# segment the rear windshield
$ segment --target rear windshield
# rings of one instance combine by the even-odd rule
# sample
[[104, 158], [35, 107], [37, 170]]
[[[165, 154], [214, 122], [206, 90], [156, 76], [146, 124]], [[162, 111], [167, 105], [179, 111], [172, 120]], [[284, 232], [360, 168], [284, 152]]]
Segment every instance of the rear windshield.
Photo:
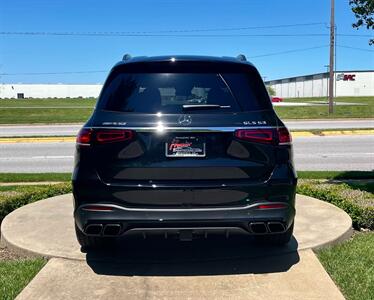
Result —
[[261, 97], [256, 89], [260, 89], [263, 85], [258, 87], [248, 74], [244, 73], [118, 73], [107, 81], [102, 92], [99, 102], [98, 107], [105, 110], [134, 113], [183, 113], [187, 109], [191, 109], [190, 113], [228, 112], [236, 112], [260, 110], [269, 108], [270, 101], [265, 93], [265, 97]]

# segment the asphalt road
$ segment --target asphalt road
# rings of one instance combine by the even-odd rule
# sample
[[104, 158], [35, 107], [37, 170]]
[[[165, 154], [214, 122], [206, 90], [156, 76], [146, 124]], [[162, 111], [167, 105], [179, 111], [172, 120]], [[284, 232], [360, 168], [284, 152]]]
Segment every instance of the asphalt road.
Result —
[[[374, 170], [374, 135], [342, 135], [340, 136], [323, 136], [299, 137], [294, 139], [294, 148], [295, 162], [297, 170]], [[0, 172], [68, 172], [72, 171], [74, 148], [74, 143], [68, 142], [62, 142], [60, 143], [24, 143], [0, 144]]]
[[[0, 126], [0, 137], [19, 136], [53, 136], [76, 135], [82, 125], [78, 124], [66, 124], [64, 125], [24, 125]], [[292, 130], [310, 130], [315, 129], [319, 130], [326, 129], [336, 129], [359, 128], [374, 128], [374, 120], [310, 120], [306, 121], [289, 121], [285, 124]]]

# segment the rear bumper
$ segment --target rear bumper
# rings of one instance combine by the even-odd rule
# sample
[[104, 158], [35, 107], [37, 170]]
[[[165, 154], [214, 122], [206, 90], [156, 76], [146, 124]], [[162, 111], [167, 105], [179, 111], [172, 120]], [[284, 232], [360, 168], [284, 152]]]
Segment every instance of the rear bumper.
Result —
[[[262, 222], [267, 226], [269, 222], [280, 222], [285, 230], [292, 224], [295, 214], [295, 195], [297, 179], [291, 164], [278, 165], [269, 179], [264, 182], [250, 184], [241, 182], [237, 182], [230, 184], [185, 186], [166, 185], [150, 186], [109, 186], [104, 184], [89, 171], [90, 176], [84, 177], [75, 175], [73, 180], [74, 210], [74, 215], [77, 226], [81, 231], [86, 232], [87, 226], [98, 223], [103, 229], [108, 224], [120, 225], [120, 236], [138, 230], [151, 230], [170, 231], [182, 229], [195, 230], [236, 228], [246, 233], [256, 233], [251, 230], [250, 223]], [[200, 193], [210, 196], [198, 198], [195, 205], [186, 206], [182, 205], [177, 206], [159, 205], [163, 200], [165, 204], [176, 195], [183, 197], [185, 193]], [[276, 203], [284, 204], [284, 208], [259, 209], [259, 204], [274, 204]], [[108, 210], [86, 210], [89, 205], [105, 206]], [[123, 197], [123, 193], [139, 200], [140, 206], [133, 202], [122, 201], [131, 197]], [[216, 202], [222, 198], [229, 201], [220, 205], [212, 205], [212, 201]], [[237, 196], [243, 200], [229, 202]], [[158, 205], [147, 205], [147, 203], [157, 203]], [[212, 196], [217, 194], [216, 199]]]
[[142, 209], [126, 208], [111, 203], [98, 205], [112, 210], [103, 211], [99, 210], [86, 210], [91, 204], [84, 204], [76, 209], [74, 215], [77, 225], [81, 231], [86, 232], [87, 227], [93, 224], [98, 224], [104, 228], [108, 224], [117, 224], [121, 226], [118, 235], [122, 235], [136, 231], [165, 231], [192, 230], [196, 231], [215, 230], [237, 229], [249, 234], [254, 234], [258, 233], [251, 229], [251, 223], [264, 223], [267, 228], [267, 233], [271, 233], [268, 227], [269, 222], [281, 223], [284, 227], [284, 232], [292, 224], [295, 214], [294, 206], [288, 204], [283, 208], [259, 209], [259, 204], [274, 204], [274, 202], [263, 202], [242, 207], [231, 208], [187, 209]]

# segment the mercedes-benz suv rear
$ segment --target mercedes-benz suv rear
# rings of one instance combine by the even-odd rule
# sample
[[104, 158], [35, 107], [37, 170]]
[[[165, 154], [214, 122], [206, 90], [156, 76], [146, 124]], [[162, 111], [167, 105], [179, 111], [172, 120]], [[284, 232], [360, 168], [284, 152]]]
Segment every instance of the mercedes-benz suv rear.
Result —
[[104, 242], [126, 234], [156, 232], [178, 236], [182, 239], [191, 239], [195, 236], [221, 233], [239, 232], [254, 236], [258, 240], [278, 244], [288, 243], [292, 235], [295, 212], [294, 204], [297, 179], [292, 160], [291, 135], [274, 111], [268, 93], [256, 68], [241, 56], [237, 59], [187, 56], [130, 58], [126, 55], [126, 59], [113, 67], [104, 85], [93, 113], [78, 135], [76, 145], [75, 166], [73, 177], [74, 213], [78, 240], [83, 247], [98, 246]]

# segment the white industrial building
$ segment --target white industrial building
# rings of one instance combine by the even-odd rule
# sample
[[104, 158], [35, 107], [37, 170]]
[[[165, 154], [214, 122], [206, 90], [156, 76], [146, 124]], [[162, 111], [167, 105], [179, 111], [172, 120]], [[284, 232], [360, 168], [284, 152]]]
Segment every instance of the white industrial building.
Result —
[[[101, 84], [0, 84], [0, 98], [80, 98], [98, 97], [102, 86]], [[274, 89], [276, 96], [284, 98], [319, 97], [326, 97], [328, 94], [328, 73], [320, 73], [311, 75], [293, 77], [269, 81], [265, 82], [266, 85], [270, 86]], [[335, 73], [335, 80], [334, 84], [335, 88], [334, 96], [374, 96], [374, 71], [368, 70], [366, 71], [340, 71]]]
[[73, 98], [77, 98], [81, 97], [83, 98], [98, 97], [101, 90], [102, 86], [101, 84], [0, 84], [0, 98], [66, 98], [68, 97]]
[[[317, 97], [327, 97], [328, 91], [329, 73], [319, 73], [317, 74], [286, 78], [268, 81], [265, 84], [272, 87], [277, 97], [288, 98]], [[374, 71], [370, 70], [365, 71], [341, 71], [335, 72], [335, 80], [334, 85], [335, 89], [334, 94], [336, 97], [345, 96], [374, 96]]]

